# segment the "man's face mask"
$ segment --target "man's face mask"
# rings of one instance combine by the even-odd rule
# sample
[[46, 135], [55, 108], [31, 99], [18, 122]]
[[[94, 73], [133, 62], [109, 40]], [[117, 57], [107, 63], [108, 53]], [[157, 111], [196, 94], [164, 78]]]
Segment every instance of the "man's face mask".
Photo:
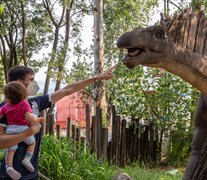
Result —
[[27, 87], [26, 86], [28, 96], [32, 96], [36, 95], [40, 88], [39, 87], [37, 82], [35, 81], [34, 81], [30, 83], [26, 82], [27, 81], [19, 80], [22, 82], [26, 84], [28, 84]]
[[33, 96], [36, 95], [40, 88], [39, 87], [37, 82], [35, 81], [31, 82], [27, 87], [27, 92], [29, 96]]

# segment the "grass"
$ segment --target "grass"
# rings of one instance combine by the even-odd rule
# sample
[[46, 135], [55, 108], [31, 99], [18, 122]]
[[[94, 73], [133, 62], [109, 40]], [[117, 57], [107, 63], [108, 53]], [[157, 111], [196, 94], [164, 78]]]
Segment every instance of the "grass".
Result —
[[120, 168], [113, 166], [109, 166], [107, 162], [100, 163], [96, 158], [95, 155], [91, 155], [88, 151], [84, 152], [82, 147], [80, 146], [77, 148], [72, 142], [68, 142], [68, 138], [61, 138], [61, 141], [52, 136], [46, 136], [43, 138], [39, 162], [40, 171], [44, 173], [48, 177], [52, 179], [59, 180], [65, 179], [78, 180], [111, 180], [118, 174], [123, 172], [127, 173], [135, 180], [181, 180], [183, 175], [183, 169], [176, 169], [172, 167], [158, 167], [150, 168], [144, 165], [134, 164], [125, 168]]
[[132, 165], [134, 166], [129, 166], [123, 169], [120, 169], [117, 171], [121, 172], [125, 172], [129, 174], [133, 179], [134, 180], [181, 180], [183, 175], [183, 168], [175, 169], [171, 167], [166, 168], [168, 169], [163, 169], [158, 167], [156, 168], [150, 168], [142, 166], [141, 167], [138, 165]]
[[41, 150], [39, 163], [40, 171], [45, 173], [43, 174], [52, 179], [59, 180], [65, 179], [80, 180], [85, 179], [83, 180], [111, 179], [113, 175], [113, 172], [106, 163], [101, 163], [97, 161], [95, 155], [91, 155], [88, 151], [84, 152], [81, 146], [76, 145], [72, 142], [68, 142], [68, 138], [61, 138], [61, 141], [52, 136], [45, 136], [43, 139]]
[[0, 149], [0, 158], [1, 160], [4, 156], [5, 150]]

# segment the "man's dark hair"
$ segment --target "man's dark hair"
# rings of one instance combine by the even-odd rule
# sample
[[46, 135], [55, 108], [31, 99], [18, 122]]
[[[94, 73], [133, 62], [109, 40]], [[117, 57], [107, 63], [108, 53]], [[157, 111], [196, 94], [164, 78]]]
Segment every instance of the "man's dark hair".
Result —
[[35, 73], [30, 67], [24, 66], [15, 66], [9, 70], [8, 76], [8, 80], [11, 81], [17, 81], [18, 79], [23, 80], [25, 80], [26, 76], [29, 75], [34, 75]]
[[4, 90], [3, 89], [5, 98], [10, 100], [11, 102], [11, 104], [16, 104], [18, 103], [27, 97], [27, 93], [26, 89], [23, 85], [23, 84], [17, 81], [12, 81], [5, 85]]

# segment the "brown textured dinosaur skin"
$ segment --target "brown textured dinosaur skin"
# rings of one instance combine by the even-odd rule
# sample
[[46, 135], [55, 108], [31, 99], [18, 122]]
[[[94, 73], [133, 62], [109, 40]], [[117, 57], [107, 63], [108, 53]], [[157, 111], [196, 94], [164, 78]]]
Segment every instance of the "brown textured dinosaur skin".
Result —
[[145, 28], [137, 28], [132, 31], [124, 33], [117, 41], [117, 46], [121, 49], [127, 49], [129, 54], [123, 59], [123, 63], [129, 68], [133, 68], [138, 65], [142, 65], [150, 67], [158, 67], [163, 68], [168, 71], [180, 77], [191, 84], [202, 92], [199, 98], [197, 109], [195, 115], [195, 130], [193, 139], [192, 144], [192, 149], [183, 180], [189, 180], [192, 176], [197, 162], [202, 149], [202, 147], [207, 136], [207, 57], [203, 55], [194, 52], [188, 49], [182, 47], [170, 41], [165, 37], [165, 31], [161, 26], [153, 26]]

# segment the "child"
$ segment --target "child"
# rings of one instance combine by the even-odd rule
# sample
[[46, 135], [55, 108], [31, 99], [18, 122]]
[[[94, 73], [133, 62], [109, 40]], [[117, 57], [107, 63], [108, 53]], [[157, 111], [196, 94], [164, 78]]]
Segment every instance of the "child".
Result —
[[[0, 109], [0, 119], [1, 117], [6, 116], [8, 124], [6, 128], [6, 134], [19, 133], [27, 129], [30, 123], [36, 123], [43, 122], [44, 118], [40, 117], [40, 118], [32, 116], [32, 110], [27, 100], [26, 99], [28, 95], [27, 96], [27, 91], [25, 87], [20, 82], [16, 81], [12, 81], [7, 84], [4, 88], [4, 95], [6, 100], [6, 104], [1, 108]], [[13, 166], [13, 159], [15, 152], [18, 147], [17, 145], [11, 147], [7, 150], [5, 159], [6, 161], [6, 170], [8, 175], [13, 179], [19, 179], [21, 178], [21, 174], [14, 169]], [[34, 168], [31, 162], [30, 161], [33, 155], [34, 149], [36, 144], [34, 136], [31, 136], [31, 137], [25, 140], [24, 142], [28, 145], [25, 156], [21, 162], [23, 166], [25, 166], [28, 171], [33, 172]]]

